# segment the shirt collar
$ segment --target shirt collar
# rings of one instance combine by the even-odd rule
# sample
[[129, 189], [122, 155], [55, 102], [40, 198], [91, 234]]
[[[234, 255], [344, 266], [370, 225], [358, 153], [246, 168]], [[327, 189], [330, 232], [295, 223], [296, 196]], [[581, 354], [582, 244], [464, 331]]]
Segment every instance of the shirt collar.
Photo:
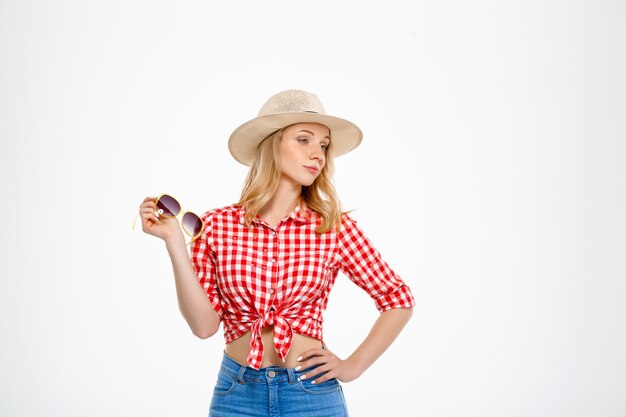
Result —
[[[310, 209], [303, 199], [300, 204], [295, 207], [289, 214], [286, 218], [290, 218], [294, 221], [300, 223], [306, 223], [313, 220], [314, 216], [314, 212]], [[241, 224], [245, 224], [245, 208], [242, 206], [238, 207], [237, 221]], [[261, 220], [258, 214], [252, 223], [259, 223]]]

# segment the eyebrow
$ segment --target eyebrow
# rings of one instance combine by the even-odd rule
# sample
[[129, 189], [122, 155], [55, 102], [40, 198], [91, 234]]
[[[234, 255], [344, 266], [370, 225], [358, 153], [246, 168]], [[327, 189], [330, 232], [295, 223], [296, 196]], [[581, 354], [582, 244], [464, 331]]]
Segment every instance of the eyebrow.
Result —
[[[316, 135], [312, 132], [311, 131], [302, 129], [297, 133], [304, 132], [308, 133], [313, 136], [314, 136]], [[324, 138], [329, 140], [330, 142], [330, 138], [329, 136], [325, 136]]]

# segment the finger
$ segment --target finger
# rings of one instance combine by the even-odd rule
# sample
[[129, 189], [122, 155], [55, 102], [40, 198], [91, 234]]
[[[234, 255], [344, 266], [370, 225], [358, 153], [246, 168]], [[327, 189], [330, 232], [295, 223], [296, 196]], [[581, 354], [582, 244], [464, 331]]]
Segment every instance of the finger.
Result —
[[153, 208], [147, 207], [143, 207], [145, 208], [141, 208], [139, 212], [143, 216], [151, 215], [156, 216], [156, 212]]
[[320, 384], [334, 378], [336, 378], [336, 375], [331, 371], [321, 376], [315, 378], [310, 382], [313, 384]]
[[146, 197], [142, 202], [140, 205], [140, 207], [147, 206], [145, 205], [155, 204], [155, 203], [154, 199], [150, 197]]
[[300, 379], [308, 379], [312, 381], [312, 383], [320, 383], [325, 381], [333, 377], [331, 374], [330, 378], [328, 375], [333, 371], [333, 367], [329, 364], [325, 364], [320, 366], [313, 369], [305, 375], [305, 378]]
[[146, 201], [148, 202], [144, 202], [140, 205], [140, 209], [143, 208], [147, 208], [156, 209], [156, 205], [155, 203], [151, 201]]
[[140, 213], [150, 213], [154, 214], [156, 212], [155, 208], [150, 206], [145, 206], [147, 207], [143, 207], [140, 209]]
[[326, 362], [333, 356], [331, 352], [327, 350], [319, 349], [313, 349], [306, 351], [300, 356], [296, 359], [299, 363], [302, 369], [306, 369], [314, 365], [318, 365]]
[[152, 212], [154, 213], [158, 211], [156, 206], [155, 204], [151, 202], [147, 202], [140, 206], [140, 212]]
[[329, 353], [329, 351], [327, 350], [319, 349], [315, 348], [306, 351], [303, 353], [296, 359], [298, 362], [305, 361], [309, 358], [316, 356], [320, 356]]
[[[334, 364], [336, 357], [327, 355], [325, 356], [321, 356], [313, 357], [305, 361], [301, 362], [301, 370], [307, 370], [314, 367], [318, 367], [326, 365], [330, 367], [333, 362]], [[315, 368], [316, 370], [319, 368]]]
[[144, 210], [141, 215], [142, 219], [144, 224], [147, 224], [148, 221], [151, 221], [155, 223], [160, 222], [158, 218], [155, 215], [153, 211], [148, 210]]
[[145, 223], [146, 224], [148, 224], [148, 222], [152, 222], [154, 224], [160, 224], [161, 222], [156, 217], [152, 216], [153, 217], [146, 218]]

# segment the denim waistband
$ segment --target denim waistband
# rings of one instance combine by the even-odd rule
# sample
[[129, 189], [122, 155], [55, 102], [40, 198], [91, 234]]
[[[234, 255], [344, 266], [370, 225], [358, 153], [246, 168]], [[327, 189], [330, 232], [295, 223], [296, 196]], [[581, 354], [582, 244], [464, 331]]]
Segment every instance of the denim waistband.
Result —
[[257, 370], [249, 366], [243, 366], [225, 353], [224, 352], [223, 360], [219, 371], [235, 379], [240, 383], [273, 383], [288, 382], [292, 385], [302, 375], [317, 367], [318, 365], [305, 369], [301, 369], [297, 371], [293, 368], [282, 367], [278, 366], [271, 366]]

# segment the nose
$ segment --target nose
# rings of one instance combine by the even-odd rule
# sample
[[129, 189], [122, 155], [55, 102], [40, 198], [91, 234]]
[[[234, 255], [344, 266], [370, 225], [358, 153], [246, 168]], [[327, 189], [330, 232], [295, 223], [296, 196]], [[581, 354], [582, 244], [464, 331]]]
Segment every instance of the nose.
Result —
[[324, 160], [324, 152], [320, 150], [315, 150], [317, 151], [313, 151], [310, 156], [310, 159], [317, 159], [323, 166]]

